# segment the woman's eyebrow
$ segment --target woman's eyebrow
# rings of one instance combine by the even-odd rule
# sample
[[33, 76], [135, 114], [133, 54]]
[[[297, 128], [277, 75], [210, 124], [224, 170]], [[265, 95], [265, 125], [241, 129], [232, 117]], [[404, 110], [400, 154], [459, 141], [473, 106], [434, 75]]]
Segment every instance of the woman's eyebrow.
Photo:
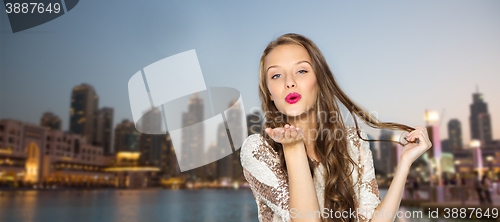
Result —
[[[295, 65], [299, 65], [298, 64], [306, 62], [307, 63], [312, 66], [312, 65], [309, 61], [305, 60], [301, 60], [303, 61], [296, 62]], [[281, 67], [278, 65], [271, 65], [273, 66], [269, 66], [266, 70], [266, 74], [270, 68]]]

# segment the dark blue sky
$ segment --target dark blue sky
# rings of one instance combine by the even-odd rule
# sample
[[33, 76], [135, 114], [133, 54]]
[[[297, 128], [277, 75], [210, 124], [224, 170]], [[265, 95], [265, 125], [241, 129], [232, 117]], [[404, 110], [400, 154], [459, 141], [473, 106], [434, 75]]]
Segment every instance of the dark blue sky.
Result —
[[[258, 65], [261, 54], [267, 43], [282, 34], [294, 32], [308, 36], [320, 47], [343, 90], [355, 101], [372, 112], [376, 112], [382, 121], [395, 121], [414, 126], [424, 126], [423, 116], [425, 109], [445, 110], [442, 126], [442, 133], [446, 139], [446, 124], [450, 118], [457, 118], [462, 122], [465, 142], [469, 141], [469, 106], [477, 84], [489, 106], [492, 117], [494, 139], [500, 139], [500, 105], [498, 101], [500, 76], [500, 3], [496, 0], [468, 1], [367, 1], [363, 2], [331, 1], [315, 1], [311, 3], [299, 1], [80, 1], [75, 8], [59, 18], [28, 30], [12, 34], [6, 11], [0, 12], [0, 118], [10, 118], [38, 124], [42, 113], [51, 110], [63, 119], [63, 129], [68, 129], [71, 88], [82, 83], [93, 84], [99, 96], [99, 107], [107, 106], [115, 109], [115, 124], [126, 118], [132, 120], [127, 88], [129, 78], [141, 69], [159, 60], [195, 48], [208, 87], [225, 86], [238, 89], [241, 93], [247, 113], [261, 105], [258, 96]], [[364, 127], [370, 135], [378, 136], [378, 131]]]

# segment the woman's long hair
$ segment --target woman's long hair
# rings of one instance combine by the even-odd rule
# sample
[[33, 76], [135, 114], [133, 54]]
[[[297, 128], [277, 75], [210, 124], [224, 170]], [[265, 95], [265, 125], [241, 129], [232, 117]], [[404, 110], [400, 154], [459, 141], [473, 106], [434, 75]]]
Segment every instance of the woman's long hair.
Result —
[[[265, 128], [275, 128], [285, 126], [287, 117], [279, 111], [270, 97], [270, 93], [267, 86], [266, 71], [264, 65], [265, 58], [273, 49], [280, 45], [294, 44], [304, 47], [310, 55], [313, 68], [316, 75], [318, 86], [318, 93], [314, 110], [317, 114], [317, 137], [326, 139], [315, 139], [315, 148], [321, 159], [322, 163], [326, 170], [325, 179], [325, 208], [340, 211], [356, 210], [356, 198], [353, 188], [354, 184], [351, 178], [352, 170], [359, 170], [358, 166], [349, 155], [347, 148], [346, 128], [339, 110], [337, 99], [349, 110], [355, 122], [358, 137], [366, 141], [387, 141], [385, 140], [367, 140], [361, 137], [355, 115], [368, 125], [374, 128], [410, 131], [415, 130], [411, 127], [396, 123], [380, 122], [346, 96], [335, 80], [319, 48], [309, 39], [301, 35], [293, 33], [289, 33], [281, 36], [268, 44], [261, 57], [259, 71], [259, 95], [266, 121], [263, 129], [260, 133], [263, 137], [278, 153], [283, 167], [286, 173], [286, 163], [284, 158], [282, 145], [271, 139], [265, 132]], [[355, 218], [339, 218], [343, 221], [355, 221]], [[312, 163], [309, 159], [309, 165], [312, 175], [314, 176]], [[332, 122], [331, 118], [337, 120]], [[329, 221], [334, 220], [329, 217]]]

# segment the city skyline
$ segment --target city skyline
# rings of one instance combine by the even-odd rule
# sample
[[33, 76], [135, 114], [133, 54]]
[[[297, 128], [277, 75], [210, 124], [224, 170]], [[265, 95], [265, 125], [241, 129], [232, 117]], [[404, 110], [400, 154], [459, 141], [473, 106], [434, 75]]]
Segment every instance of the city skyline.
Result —
[[[457, 118], [465, 126], [469, 125], [469, 106], [477, 86], [488, 104], [491, 117], [493, 139], [500, 139], [500, 122], [495, 119], [500, 107], [494, 98], [500, 91], [493, 83], [500, 81], [500, 65], [496, 63], [500, 58], [500, 28], [499, 2], [489, 1], [476, 2], [454, 1], [407, 3], [394, 4], [384, 3], [313, 3], [299, 7], [305, 12], [316, 11], [315, 16], [291, 16], [278, 20], [285, 14], [275, 13], [275, 7], [294, 12], [297, 6], [271, 3], [265, 8], [255, 3], [232, 3], [230, 11], [225, 4], [200, 2], [195, 4], [155, 2], [125, 4], [123, 10], [109, 17], [109, 12], [93, 10], [114, 6], [101, 3], [81, 2], [70, 14], [53, 21], [19, 33], [11, 33], [6, 13], [0, 15], [1, 33], [0, 118], [8, 118], [38, 124], [43, 113], [49, 111], [60, 117], [63, 130], [68, 130], [69, 122], [70, 90], [83, 82], [94, 86], [100, 103], [115, 110], [113, 128], [124, 119], [132, 120], [126, 87], [128, 79], [138, 70], [155, 61], [193, 48], [197, 50], [207, 87], [228, 86], [239, 90], [245, 103], [246, 114], [261, 106], [258, 96], [258, 62], [263, 49], [269, 41], [287, 32], [296, 32], [312, 39], [322, 51], [342, 89], [356, 102], [370, 111], [376, 112], [381, 121], [393, 121], [413, 126], [424, 125], [423, 117], [425, 109], [432, 109], [444, 114], [441, 124], [441, 135], [447, 135], [447, 121]], [[470, 127], [462, 127], [463, 143], [468, 144], [470, 137]], [[377, 137], [381, 133], [362, 124], [367, 133]], [[328, 26], [311, 26], [318, 18]], [[87, 17], [90, 11], [95, 12], [93, 17]], [[151, 21], [166, 21], [162, 23], [148, 23]], [[255, 12], [261, 12], [264, 16], [257, 16]]]

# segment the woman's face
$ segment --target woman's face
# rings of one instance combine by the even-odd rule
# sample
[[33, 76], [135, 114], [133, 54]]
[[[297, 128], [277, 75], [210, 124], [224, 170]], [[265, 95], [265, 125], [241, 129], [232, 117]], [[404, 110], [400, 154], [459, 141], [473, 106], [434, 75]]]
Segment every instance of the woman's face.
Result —
[[298, 116], [309, 111], [316, 102], [317, 92], [317, 84], [316, 75], [312, 67], [312, 63], [309, 55], [306, 49], [298, 45], [280, 45], [273, 49], [266, 57], [264, 61], [264, 66], [266, 73], [265, 77], [267, 82], [267, 86], [271, 94], [271, 98], [279, 111], [288, 116]]

